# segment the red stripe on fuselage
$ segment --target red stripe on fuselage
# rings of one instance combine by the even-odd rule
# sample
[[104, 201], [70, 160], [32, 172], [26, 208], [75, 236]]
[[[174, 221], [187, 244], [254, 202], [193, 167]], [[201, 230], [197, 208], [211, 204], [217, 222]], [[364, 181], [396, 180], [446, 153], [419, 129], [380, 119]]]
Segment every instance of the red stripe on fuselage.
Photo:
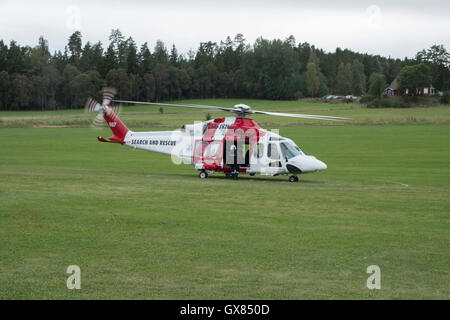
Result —
[[225, 118], [216, 118], [218, 119], [214, 119], [212, 122], [208, 123], [207, 127], [203, 135], [202, 140], [205, 141], [209, 141], [213, 140], [215, 134], [217, 129], [219, 128], [219, 125], [225, 121]]

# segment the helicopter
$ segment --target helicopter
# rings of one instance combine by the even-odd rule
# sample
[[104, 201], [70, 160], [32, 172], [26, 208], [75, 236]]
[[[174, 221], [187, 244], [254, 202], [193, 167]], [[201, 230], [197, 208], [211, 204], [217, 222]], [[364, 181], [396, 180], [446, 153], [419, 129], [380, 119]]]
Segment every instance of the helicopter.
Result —
[[[234, 180], [238, 179], [239, 174], [248, 174], [252, 177], [256, 174], [271, 176], [288, 175], [290, 182], [299, 182], [298, 175], [326, 170], [327, 166], [324, 162], [311, 155], [305, 154], [294, 141], [275, 132], [263, 129], [252, 119], [247, 116], [255, 114], [333, 121], [345, 120], [346, 118], [328, 116], [271, 112], [254, 110], [246, 104], [238, 104], [231, 108], [204, 105], [186, 104], [175, 104], [121, 100], [113, 100], [117, 92], [114, 88], [104, 88], [103, 93], [103, 100], [101, 104], [89, 97], [85, 106], [87, 112], [98, 111], [94, 124], [105, 121], [111, 130], [113, 134], [110, 138], [97, 137], [99, 142], [118, 143], [136, 149], [140, 149], [170, 155], [175, 164], [183, 163], [192, 165], [199, 173], [200, 179], [206, 179], [209, 175], [220, 171]], [[184, 125], [179, 129], [171, 131], [158, 131], [136, 132], [129, 130], [116, 113], [120, 109], [109, 106], [113, 103], [128, 104], [154, 105], [172, 107], [202, 109], [235, 113], [233, 117], [225, 117]]]

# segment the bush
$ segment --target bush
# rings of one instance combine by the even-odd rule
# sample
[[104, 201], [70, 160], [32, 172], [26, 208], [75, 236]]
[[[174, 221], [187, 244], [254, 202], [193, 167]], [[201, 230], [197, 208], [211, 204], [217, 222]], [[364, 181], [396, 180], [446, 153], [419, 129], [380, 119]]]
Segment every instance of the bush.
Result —
[[374, 96], [367, 95], [362, 96], [359, 100], [359, 102], [363, 104], [367, 104], [376, 98], [372, 97]]
[[445, 90], [443, 94], [440, 99], [440, 103], [443, 104], [449, 104], [450, 102], [450, 90]]
[[382, 98], [378, 98], [369, 102], [367, 105], [368, 108], [406, 108], [410, 107], [409, 103], [408, 103], [407, 99], [402, 99]]

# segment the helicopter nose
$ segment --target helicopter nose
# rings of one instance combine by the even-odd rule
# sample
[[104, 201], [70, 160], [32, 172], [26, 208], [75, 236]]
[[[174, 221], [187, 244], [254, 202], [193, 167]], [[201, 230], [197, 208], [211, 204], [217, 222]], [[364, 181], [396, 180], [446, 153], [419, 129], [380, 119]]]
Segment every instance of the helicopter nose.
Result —
[[315, 160], [318, 162], [316, 163], [317, 171], [327, 170], [325, 169], [327, 169], [327, 165], [323, 162], [319, 160]]
[[310, 156], [308, 160], [305, 164], [306, 164], [305, 172], [313, 172], [322, 171], [327, 169], [327, 165], [323, 162], [319, 160], [313, 156]]

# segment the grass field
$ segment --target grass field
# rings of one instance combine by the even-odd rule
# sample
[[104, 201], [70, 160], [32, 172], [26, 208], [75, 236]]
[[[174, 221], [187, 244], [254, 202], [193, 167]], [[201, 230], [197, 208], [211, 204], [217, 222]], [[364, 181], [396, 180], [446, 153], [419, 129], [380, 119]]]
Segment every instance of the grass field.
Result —
[[[321, 114], [350, 117], [352, 121], [334, 123], [254, 116], [255, 120], [267, 129], [279, 128], [281, 135], [291, 138], [306, 152], [326, 162], [329, 170], [300, 177], [300, 183], [288, 183], [286, 177], [243, 177], [237, 182], [218, 174], [201, 181], [191, 166], [173, 166], [169, 157], [96, 141], [96, 135], [110, 136], [108, 130], [96, 131], [87, 127], [92, 117], [76, 110], [48, 112], [0, 112], [0, 299], [338, 299], [450, 299], [450, 140], [450, 107], [369, 110], [358, 106], [242, 100], [256, 109]], [[204, 120], [205, 112], [165, 108], [161, 115], [156, 108], [128, 107], [122, 110], [121, 118], [132, 129], [152, 130], [171, 129], [196, 120]], [[366, 289], [367, 267], [375, 264], [381, 268], [381, 290]], [[75, 264], [81, 267], [81, 290], [68, 290], [66, 268]], [[222, 100], [189, 101], [193, 103], [229, 106], [238, 101]]]

